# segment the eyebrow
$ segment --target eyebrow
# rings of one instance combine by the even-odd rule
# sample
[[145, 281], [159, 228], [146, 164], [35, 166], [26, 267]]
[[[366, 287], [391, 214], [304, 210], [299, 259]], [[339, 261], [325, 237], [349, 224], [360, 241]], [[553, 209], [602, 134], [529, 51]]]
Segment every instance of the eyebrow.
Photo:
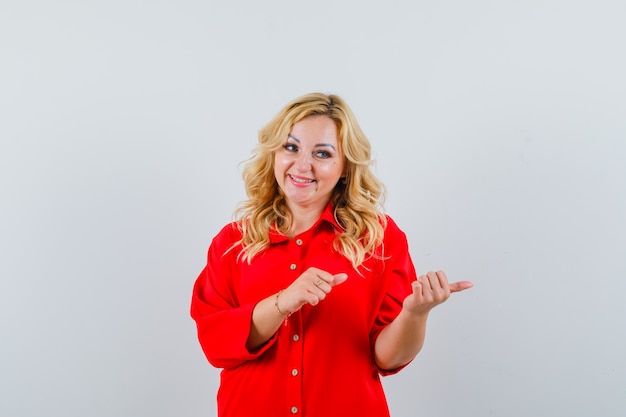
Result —
[[[334, 150], [336, 150], [334, 146], [332, 144], [324, 143], [319, 143], [314, 146], [316, 147], [329, 147], [333, 149]], [[301, 140], [289, 133], [288, 136], [290, 138], [298, 142], [299, 143], [301, 143]]]

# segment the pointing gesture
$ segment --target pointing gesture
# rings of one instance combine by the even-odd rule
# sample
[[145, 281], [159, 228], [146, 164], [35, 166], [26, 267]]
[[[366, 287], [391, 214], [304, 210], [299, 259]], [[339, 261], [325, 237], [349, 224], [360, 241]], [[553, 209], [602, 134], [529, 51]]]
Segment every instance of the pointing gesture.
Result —
[[404, 309], [411, 313], [418, 314], [428, 313], [431, 309], [447, 300], [451, 293], [458, 292], [471, 288], [474, 285], [469, 281], [461, 281], [453, 283], [449, 283], [444, 271], [438, 271], [436, 272], [429, 272], [425, 275], [420, 276], [419, 279], [412, 283], [413, 292], [405, 299], [403, 305]]
[[312, 267], [309, 268], [288, 287], [279, 294], [276, 298], [276, 308], [280, 311], [289, 314], [296, 312], [305, 304], [316, 305], [325, 298], [328, 293], [330, 293], [333, 287], [342, 283], [349, 277], [346, 273], [332, 274], [326, 271]]
[[401, 312], [380, 334], [375, 345], [375, 361], [381, 369], [393, 370], [411, 361], [422, 348], [425, 336], [427, 316], [431, 309], [447, 300], [451, 293], [466, 290], [474, 285], [468, 281], [461, 281], [454, 283], [449, 283], [444, 271], [429, 272], [412, 283], [412, 293], [405, 298]]

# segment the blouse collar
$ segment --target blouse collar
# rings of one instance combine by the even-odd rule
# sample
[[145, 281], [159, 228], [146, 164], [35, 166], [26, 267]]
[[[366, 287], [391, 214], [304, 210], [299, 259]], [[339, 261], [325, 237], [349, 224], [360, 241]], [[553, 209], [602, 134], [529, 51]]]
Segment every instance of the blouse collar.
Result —
[[[334, 211], [333, 207], [332, 202], [329, 202], [319, 218], [315, 223], [309, 230], [315, 230], [321, 227], [325, 224], [327, 224], [332, 227], [335, 231], [339, 231], [343, 230], [337, 221], [333, 213]], [[274, 244], [282, 242], [289, 240], [289, 237], [283, 234], [272, 227], [270, 230], [269, 235], [270, 244]]]

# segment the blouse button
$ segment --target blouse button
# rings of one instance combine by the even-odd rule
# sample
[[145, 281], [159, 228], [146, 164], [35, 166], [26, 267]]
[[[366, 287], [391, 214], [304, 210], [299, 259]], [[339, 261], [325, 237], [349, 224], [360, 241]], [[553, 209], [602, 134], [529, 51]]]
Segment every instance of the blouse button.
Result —
[[299, 341], [300, 338], [299, 335], [296, 334], [292, 336], [292, 340], [295, 342]]
[[291, 270], [295, 270], [297, 266], [295, 265], [297, 264], [291, 264], [290, 267]]
[[291, 413], [293, 414], [297, 414], [298, 412], [298, 408], [294, 406], [292, 407], [291, 408]]
[[298, 375], [298, 371], [297, 369], [293, 369], [291, 372], [292, 376], [294, 376], [294, 377]]
[[296, 242], [297, 245], [300, 246], [304, 243], [303, 242], [301, 239], [297, 239]]

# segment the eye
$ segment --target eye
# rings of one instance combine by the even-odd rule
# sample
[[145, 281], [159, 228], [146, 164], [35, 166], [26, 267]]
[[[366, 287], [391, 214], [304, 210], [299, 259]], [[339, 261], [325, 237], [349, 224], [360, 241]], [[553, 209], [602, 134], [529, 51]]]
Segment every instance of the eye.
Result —
[[288, 143], [284, 145], [283, 144], [283, 148], [289, 152], [297, 152], [298, 150], [298, 146], [292, 143]]
[[327, 159], [333, 156], [332, 155], [330, 152], [322, 150], [317, 150], [319, 151], [315, 151], [315, 156], [322, 159]]

